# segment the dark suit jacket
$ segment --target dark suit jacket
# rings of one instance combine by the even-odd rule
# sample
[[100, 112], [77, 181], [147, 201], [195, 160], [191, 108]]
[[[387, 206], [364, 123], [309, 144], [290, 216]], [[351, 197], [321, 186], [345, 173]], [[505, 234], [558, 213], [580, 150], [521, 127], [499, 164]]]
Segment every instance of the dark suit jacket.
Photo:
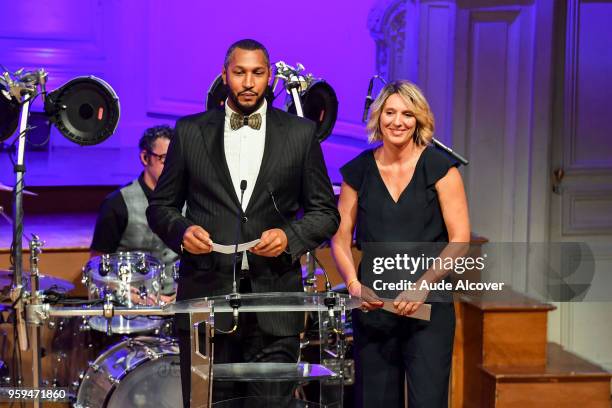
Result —
[[[263, 231], [273, 228], [282, 228], [288, 237], [288, 249], [291, 255], [285, 253], [275, 258], [262, 257], [247, 253], [253, 292], [295, 292], [303, 290], [299, 260], [301, 255], [332, 236], [338, 228], [339, 218], [331, 185], [323, 159], [321, 147], [315, 137], [315, 123], [273, 108], [269, 106], [266, 117], [265, 149], [257, 181], [241, 224], [241, 243], [259, 238]], [[212, 110], [205, 113], [181, 118], [176, 125], [176, 135], [171, 141], [163, 170], [147, 210], [147, 218], [152, 229], [172, 249], [179, 253], [184, 232], [191, 225], [199, 225], [209, 232], [213, 241], [222, 244], [234, 244], [240, 208], [239, 200], [232, 184], [224, 152], [224, 111]], [[181, 259], [177, 300], [231, 293], [233, 272], [233, 256], [216, 253], [197, 255], [184, 252]], [[258, 313], [259, 326], [267, 333], [280, 336], [297, 334], [303, 327], [303, 315], [292, 313]], [[269, 183], [272, 187], [279, 209], [306, 241], [305, 245], [283, 221], [275, 210], [267, 188]], [[186, 201], [186, 216], [181, 216], [181, 209]], [[295, 219], [301, 210], [304, 216]]]

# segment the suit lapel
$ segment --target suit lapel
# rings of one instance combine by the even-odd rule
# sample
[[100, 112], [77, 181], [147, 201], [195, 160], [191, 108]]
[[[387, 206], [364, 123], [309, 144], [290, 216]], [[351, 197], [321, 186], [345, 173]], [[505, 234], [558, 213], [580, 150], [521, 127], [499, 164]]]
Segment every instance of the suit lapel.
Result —
[[235, 204], [239, 207], [239, 201], [232, 182], [226, 159], [224, 147], [224, 123], [225, 115], [223, 110], [218, 110], [207, 123], [201, 126], [205, 146], [208, 153], [208, 158], [212, 163], [214, 168], [219, 174], [223, 186]]
[[261, 197], [267, 197], [266, 190], [266, 185], [273, 176], [278, 160], [285, 148], [286, 140], [286, 125], [280, 119], [278, 112], [269, 104], [266, 115], [266, 131], [264, 152], [260, 168], [253, 192], [249, 201], [246, 211], [249, 211]]

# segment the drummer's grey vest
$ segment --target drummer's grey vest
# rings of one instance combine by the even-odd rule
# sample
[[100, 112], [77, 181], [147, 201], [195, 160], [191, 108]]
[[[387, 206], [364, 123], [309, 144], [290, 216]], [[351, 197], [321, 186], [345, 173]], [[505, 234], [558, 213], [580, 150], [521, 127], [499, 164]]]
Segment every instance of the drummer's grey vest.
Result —
[[[179, 256], [165, 245], [162, 241], [149, 227], [146, 217], [146, 209], [148, 205], [148, 200], [138, 180], [134, 180], [132, 183], [120, 189], [120, 191], [127, 207], [128, 218], [128, 222], [119, 244], [118, 251], [141, 251], [149, 253], [165, 265], [167, 265], [166, 270], [166, 279], [169, 284], [172, 277], [172, 264], [178, 260]], [[163, 290], [163, 292], [168, 292], [168, 290]]]

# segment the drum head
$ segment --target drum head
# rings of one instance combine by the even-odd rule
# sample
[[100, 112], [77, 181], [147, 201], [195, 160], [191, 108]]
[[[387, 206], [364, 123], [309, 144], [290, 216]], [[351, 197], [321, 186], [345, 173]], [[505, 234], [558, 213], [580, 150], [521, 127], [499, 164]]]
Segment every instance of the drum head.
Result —
[[75, 406], [79, 408], [92, 407], [110, 407], [114, 408], [135, 407], [177, 407], [182, 406], [182, 400], [178, 348], [175, 340], [150, 337], [135, 337], [112, 346], [102, 353], [91, 365], [84, 375], [78, 390]]
[[144, 407], [150, 407], [173, 408], [182, 406], [182, 394], [181, 389], [179, 355], [171, 355], [148, 361], [138, 367], [122, 379], [108, 401], [107, 408]]
[[[131, 318], [126, 318], [122, 316], [114, 316], [111, 320], [112, 333], [117, 334], [124, 334], [143, 333], [150, 332], [160, 327], [164, 320], [159, 318], [150, 318], [142, 316]], [[107, 319], [100, 316], [94, 316], [89, 319], [89, 326], [96, 331], [106, 332], [107, 324]]]
[[[312, 82], [307, 90], [300, 94], [303, 112], [305, 117], [313, 121], [317, 124], [316, 136], [318, 141], [322, 142], [331, 134], [337, 118], [338, 108], [338, 101], [334, 90], [328, 83], [322, 80]], [[291, 97], [287, 106], [287, 111], [291, 113], [296, 113], [295, 105]]]

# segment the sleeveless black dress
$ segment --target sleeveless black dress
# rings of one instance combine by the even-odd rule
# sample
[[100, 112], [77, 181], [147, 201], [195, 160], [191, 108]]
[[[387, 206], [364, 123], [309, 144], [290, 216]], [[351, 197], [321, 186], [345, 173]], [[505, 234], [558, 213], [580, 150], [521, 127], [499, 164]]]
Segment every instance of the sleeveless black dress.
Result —
[[[408, 379], [409, 407], [447, 407], [448, 385], [451, 363], [455, 321], [453, 303], [433, 303], [431, 318], [429, 322], [399, 316], [380, 310], [364, 313], [358, 309], [353, 311], [353, 322], [356, 366], [355, 401], [357, 407], [403, 406], [404, 376]], [[358, 192], [358, 206], [356, 224], [356, 238], [358, 247], [365, 242], [448, 242], [448, 235], [435, 186], [436, 182], [446, 175], [450, 168], [459, 164], [444, 152], [430, 146], [423, 150], [417, 162], [413, 177], [395, 203], [384, 183], [374, 157], [374, 148], [363, 152], [340, 169], [344, 182]]]

